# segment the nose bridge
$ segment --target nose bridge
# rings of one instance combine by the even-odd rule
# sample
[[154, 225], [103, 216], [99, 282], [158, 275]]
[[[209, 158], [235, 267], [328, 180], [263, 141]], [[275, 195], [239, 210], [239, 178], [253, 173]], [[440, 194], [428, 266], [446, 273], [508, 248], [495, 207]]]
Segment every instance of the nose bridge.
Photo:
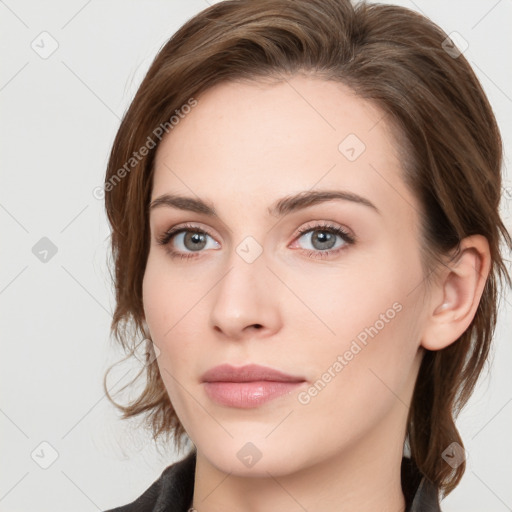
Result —
[[230, 337], [239, 337], [246, 327], [257, 325], [270, 330], [276, 329], [279, 321], [278, 301], [274, 292], [276, 283], [272, 283], [272, 274], [267, 267], [268, 262], [262, 246], [253, 236], [246, 236], [237, 244], [232, 246], [226, 264], [226, 272], [218, 283], [211, 312], [211, 324]]
[[245, 302], [249, 303], [258, 301], [258, 297], [262, 290], [262, 284], [269, 277], [264, 275], [269, 273], [266, 264], [266, 256], [263, 251], [263, 247], [253, 236], [245, 236], [242, 241], [232, 247], [228, 256], [226, 265], [228, 272], [224, 277], [219, 284], [220, 294], [224, 295], [233, 302], [239, 303], [241, 307]]
[[268, 262], [267, 253], [264, 252], [265, 234], [264, 230], [258, 230], [256, 234], [254, 229], [248, 229], [249, 220], [247, 217], [245, 222], [240, 222], [241, 229], [231, 231], [232, 241], [231, 245], [226, 246], [228, 253], [226, 257], [226, 267], [230, 272], [223, 278], [228, 280], [228, 286], [237, 288], [239, 283], [242, 288], [253, 286], [256, 287], [258, 282], [261, 282], [269, 272], [266, 266]]

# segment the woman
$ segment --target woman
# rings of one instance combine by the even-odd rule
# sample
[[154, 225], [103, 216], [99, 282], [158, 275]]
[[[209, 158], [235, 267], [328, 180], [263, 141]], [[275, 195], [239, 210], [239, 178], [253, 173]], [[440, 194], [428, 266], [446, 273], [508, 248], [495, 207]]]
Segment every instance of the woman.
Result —
[[499, 215], [502, 151], [500, 134], [488, 100], [468, 63], [440, 28], [413, 11], [388, 5], [351, 5], [348, 0], [244, 0], [219, 2], [188, 21], [158, 53], [123, 120], [112, 149], [105, 182], [106, 209], [111, 226], [117, 303], [112, 328], [120, 343], [131, 353], [140, 334], [146, 339], [146, 387], [138, 398], [128, 405], [117, 404], [126, 418], [143, 415], [156, 438], [173, 438], [177, 448], [190, 441], [192, 448], [182, 461], [170, 466], [139, 499], [114, 511], [167, 510], [208, 512], [221, 510], [400, 511], [440, 510], [439, 501], [457, 486], [465, 470], [465, 452], [454, 419], [470, 396], [488, 354], [497, 315], [498, 279], [511, 283], [499, 247], [501, 237], [510, 248], [512, 241]]

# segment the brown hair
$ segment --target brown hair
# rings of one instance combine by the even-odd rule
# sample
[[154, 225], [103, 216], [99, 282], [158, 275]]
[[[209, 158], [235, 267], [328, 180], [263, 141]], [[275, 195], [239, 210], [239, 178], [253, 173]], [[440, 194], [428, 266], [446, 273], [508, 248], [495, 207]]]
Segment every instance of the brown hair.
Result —
[[[500, 251], [500, 236], [512, 248], [512, 240], [500, 217], [502, 146], [500, 133], [490, 105], [479, 82], [464, 56], [445, 51], [447, 34], [427, 18], [405, 8], [386, 5], [350, 4], [349, 0], [231, 0], [212, 5], [185, 23], [162, 48], [150, 67], [120, 125], [108, 163], [105, 186], [105, 206], [112, 229], [111, 241], [115, 270], [116, 305], [111, 328], [117, 340], [131, 357], [136, 339], [149, 338], [143, 317], [142, 284], [149, 248], [148, 206], [152, 187], [153, 164], [156, 149], [150, 149], [139, 159], [138, 150], [158, 138], [163, 126], [168, 133], [173, 127], [170, 119], [205, 90], [225, 80], [279, 79], [306, 71], [316, 77], [341, 82], [382, 109], [397, 134], [397, 145], [404, 150], [404, 180], [418, 199], [422, 210], [422, 250], [426, 284], [443, 256], [452, 252], [463, 238], [476, 233], [488, 238], [492, 265], [474, 320], [461, 338], [441, 351], [425, 351], [408, 416], [407, 435], [412, 457], [425, 476], [441, 488], [444, 497], [458, 484], [465, 470], [464, 462], [454, 470], [440, 455], [453, 442], [463, 445], [454, 420], [469, 398], [488, 356], [498, 312], [498, 279], [512, 283]], [[159, 373], [151, 342], [146, 340], [148, 360], [142, 371], [146, 387], [127, 407], [112, 400], [104, 378], [106, 395], [123, 413], [123, 419], [143, 415], [155, 438], [172, 434], [178, 448], [185, 433], [175, 413]]]

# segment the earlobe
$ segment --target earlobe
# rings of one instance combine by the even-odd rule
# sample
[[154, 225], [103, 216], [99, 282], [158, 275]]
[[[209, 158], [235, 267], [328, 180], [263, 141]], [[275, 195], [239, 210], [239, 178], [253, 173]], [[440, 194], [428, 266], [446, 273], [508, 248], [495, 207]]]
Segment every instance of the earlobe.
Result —
[[448, 264], [437, 284], [435, 292], [431, 294], [431, 299], [428, 304], [429, 310], [427, 314], [421, 345], [428, 350], [440, 350], [454, 342], [465, 332], [470, 325], [476, 313], [491, 266], [489, 245], [487, 239], [481, 235], [473, 235], [461, 240], [459, 257], [455, 261]]

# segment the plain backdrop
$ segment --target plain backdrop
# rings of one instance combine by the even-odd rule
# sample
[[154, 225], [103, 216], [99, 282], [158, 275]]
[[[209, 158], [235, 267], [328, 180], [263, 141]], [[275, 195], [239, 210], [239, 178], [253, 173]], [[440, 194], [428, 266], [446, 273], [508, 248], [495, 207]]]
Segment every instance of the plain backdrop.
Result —
[[[125, 504], [140, 495], [161, 473], [166, 466], [182, 457], [171, 449], [157, 451], [146, 434], [121, 421], [102, 391], [103, 372], [122, 355], [109, 339], [109, 327], [114, 304], [107, 265], [108, 229], [102, 201], [94, 197], [93, 190], [102, 183], [109, 151], [121, 118], [157, 51], [186, 20], [209, 5], [205, 0], [96, 0], [0, 1], [1, 65], [0, 69], [1, 135], [0, 221], [2, 232], [0, 275], [1, 344], [0, 385], [0, 511], [60, 511], [91, 512]], [[467, 448], [468, 468], [460, 485], [442, 504], [444, 512], [503, 512], [512, 509], [512, 400], [511, 295], [508, 289], [502, 295], [502, 303], [489, 375], [483, 377], [472, 399], [457, 422]], [[512, 150], [512, 70], [510, 61], [512, 4], [509, 0], [451, 0], [403, 0], [395, 3], [424, 13], [449, 33], [458, 32], [468, 44], [464, 54], [475, 70], [496, 113], [505, 144], [505, 166], [509, 169]], [[511, 225], [512, 184], [507, 169], [501, 208], [509, 230]], [[118, 376], [121, 380], [135, 368], [127, 366]]]

